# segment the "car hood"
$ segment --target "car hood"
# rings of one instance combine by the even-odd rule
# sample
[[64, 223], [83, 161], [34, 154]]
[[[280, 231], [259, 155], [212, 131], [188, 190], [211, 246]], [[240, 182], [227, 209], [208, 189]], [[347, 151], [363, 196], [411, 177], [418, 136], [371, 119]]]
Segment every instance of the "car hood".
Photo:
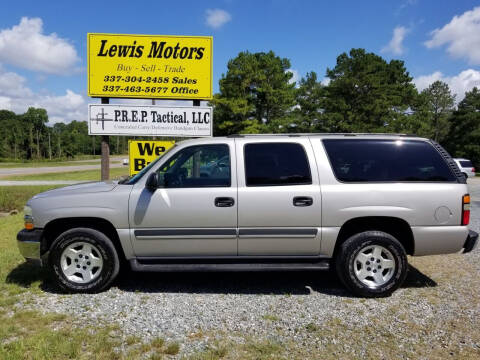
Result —
[[103, 192], [107, 192], [112, 190], [118, 185], [118, 181], [105, 181], [103, 182], [90, 182], [72, 185], [55, 189], [49, 190], [35, 195], [32, 199], [42, 198], [52, 196], [64, 195], [69, 194], [94, 193]]

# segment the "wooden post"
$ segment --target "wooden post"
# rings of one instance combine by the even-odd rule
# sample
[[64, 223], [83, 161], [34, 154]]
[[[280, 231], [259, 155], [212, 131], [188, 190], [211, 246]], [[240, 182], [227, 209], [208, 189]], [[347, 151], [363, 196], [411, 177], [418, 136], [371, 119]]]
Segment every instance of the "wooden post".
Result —
[[[109, 140], [109, 136], [107, 135], [102, 135], [101, 140], [101, 180], [104, 181], [109, 179], [109, 157], [110, 153]], [[101, 103], [104, 104], [109, 104], [109, 98], [101, 98]]]

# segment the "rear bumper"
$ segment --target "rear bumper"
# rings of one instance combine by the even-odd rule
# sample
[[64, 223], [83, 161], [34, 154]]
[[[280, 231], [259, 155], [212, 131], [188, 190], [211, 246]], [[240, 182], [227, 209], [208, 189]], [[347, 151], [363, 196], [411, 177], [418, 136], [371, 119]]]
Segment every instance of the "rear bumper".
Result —
[[43, 233], [43, 229], [27, 230], [25, 229], [20, 231], [17, 235], [17, 245], [22, 256], [28, 260], [33, 260], [33, 261], [41, 263], [41, 238]]
[[469, 233], [465, 242], [463, 249], [463, 253], [468, 253], [475, 249], [478, 243], [478, 239], [479, 235], [477, 232], [470, 230], [469, 229]]

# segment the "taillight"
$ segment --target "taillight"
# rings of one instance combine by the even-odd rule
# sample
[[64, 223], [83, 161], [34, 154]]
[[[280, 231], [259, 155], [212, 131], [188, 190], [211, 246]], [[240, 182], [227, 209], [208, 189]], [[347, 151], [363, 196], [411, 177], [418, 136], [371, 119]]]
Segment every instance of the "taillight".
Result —
[[475, 172], [475, 168], [472, 168], [471, 170], [474, 174]]
[[461, 225], [467, 225], [469, 224], [470, 216], [470, 196], [471, 195], [467, 194], [463, 196], [462, 201], [462, 220]]

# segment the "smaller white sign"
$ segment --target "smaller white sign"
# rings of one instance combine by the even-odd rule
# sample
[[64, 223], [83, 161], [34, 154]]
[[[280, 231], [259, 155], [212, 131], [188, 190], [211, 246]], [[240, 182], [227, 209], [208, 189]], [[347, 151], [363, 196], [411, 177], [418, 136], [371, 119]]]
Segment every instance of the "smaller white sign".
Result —
[[95, 104], [89, 104], [89, 135], [119, 135], [142, 136], [165, 136], [188, 137], [208, 137], [212, 136], [212, 108], [196, 106], [192, 107], [143, 105]]

